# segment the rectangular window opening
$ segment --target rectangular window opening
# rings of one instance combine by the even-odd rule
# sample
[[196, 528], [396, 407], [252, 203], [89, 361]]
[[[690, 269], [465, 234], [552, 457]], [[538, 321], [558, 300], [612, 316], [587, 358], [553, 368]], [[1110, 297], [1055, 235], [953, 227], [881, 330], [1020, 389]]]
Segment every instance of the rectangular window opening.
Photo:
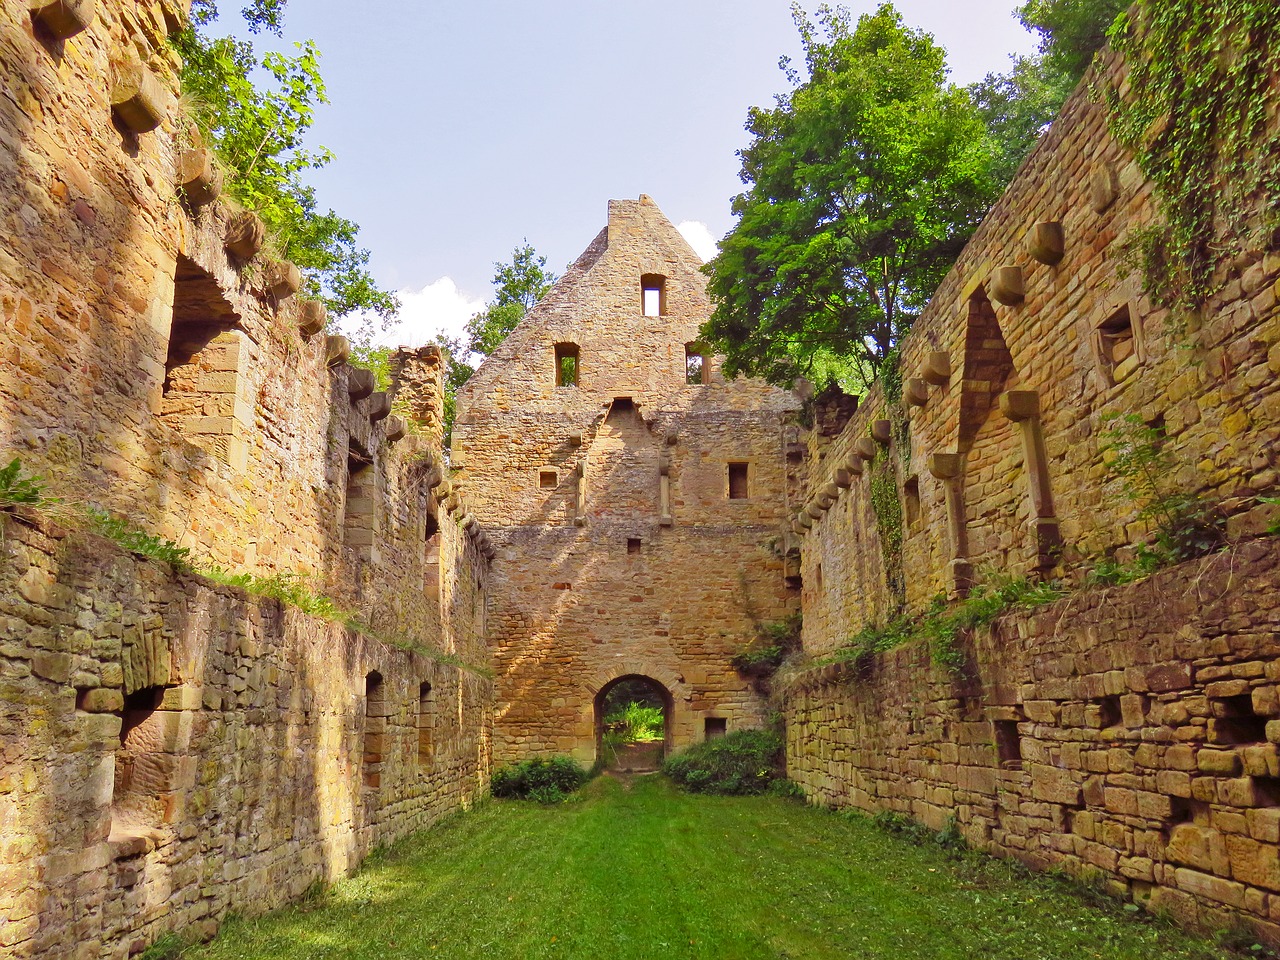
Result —
[[432, 755], [432, 688], [430, 683], [422, 682], [419, 686], [417, 727], [418, 739], [418, 745], [417, 756], [419, 765], [425, 766], [430, 763]]
[[706, 717], [704, 720], [704, 740], [713, 740], [723, 737], [727, 732], [727, 719], [718, 717]]
[[906, 480], [904, 486], [904, 497], [905, 501], [904, 510], [907, 527], [914, 527], [920, 519], [920, 492], [918, 476], [913, 475]]
[[749, 495], [748, 476], [748, 464], [744, 462], [730, 462], [728, 466], [728, 499], [747, 499]]
[[643, 315], [647, 317], [655, 317], [667, 314], [665, 291], [665, 277], [657, 274], [646, 274], [641, 276], [642, 306]]
[[1017, 770], [1022, 768], [1021, 744], [1017, 720], [993, 720], [993, 724], [998, 763], [1002, 769]]
[[371, 456], [354, 442], [349, 445], [343, 519], [344, 544], [364, 559], [371, 559], [376, 531], [375, 501], [375, 486], [376, 476]]
[[1138, 355], [1139, 344], [1135, 335], [1133, 316], [1129, 304], [1124, 304], [1115, 310], [1096, 330], [1096, 349], [1108, 380], [1113, 385], [1125, 381], [1137, 367], [1141, 359]]
[[558, 473], [554, 470], [543, 470], [539, 472], [539, 487], [542, 489], [554, 489], [558, 484]]
[[580, 373], [579, 362], [579, 347], [572, 343], [560, 343], [555, 345], [555, 362], [556, 386], [573, 387], [578, 386]]
[[705, 385], [709, 383], [709, 367], [704, 348], [699, 344], [691, 343], [686, 345], [686, 385]]
[[387, 712], [383, 679], [379, 672], [373, 671], [366, 676], [365, 687], [365, 719], [362, 752], [362, 773], [365, 787], [375, 791], [379, 787], [385, 746]]
[[638, 538], [627, 538], [627, 553], [630, 555], [637, 555], [641, 553], [641, 540]]

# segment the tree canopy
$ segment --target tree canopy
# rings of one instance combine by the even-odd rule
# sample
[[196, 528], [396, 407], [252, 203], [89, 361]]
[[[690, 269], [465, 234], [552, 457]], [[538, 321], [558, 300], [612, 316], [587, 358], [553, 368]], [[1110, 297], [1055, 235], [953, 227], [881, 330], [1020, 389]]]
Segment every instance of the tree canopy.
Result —
[[1000, 189], [992, 171], [998, 152], [969, 93], [947, 82], [944, 52], [928, 33], [908, 28], [890, 3], [853, 23], [846, 9], [820, 7], [815, 22], [793, 5], [804, 52], [804, 74], [782, 61], [792, 88], [770, 108], [752, 108], [745, 127], [754, 139], [740, 154], [745, 191], [732, 200], [738, 220], [705, 270], [714, 310], [701, 335], [726, 356], [726, 372], [760, 376], [783, 385], [800, 375], [863, 387], [876, 377]]
[[[328, 103], [319, 67], [319, 52], [311, 41], [295, 44], [295, 57], [271, 51], [260, 56], [250, 41], [211, 36], [209, 31], [219, 16], [215, 0], [194, 0], [190, 26], [174, 40], [184, 62], [180, 78], [192, 118], [228, 175], [226, 189], [232, 198], [259, 215], [266, 224], [275, 253], [296, 263], [303, 271], [309, 294], [323, 299], [331, 314], [340, 316], [356, 311], [386, 321], [400, 306], [394, 294], [379, 288], [368, 271], [369, 252], [357, 245], [358, 225], [330, 209], [322, 210], [313, 188], [304, 182], [305, 172], [327, 165], [334, 157], [326, 148], [309, 149], [303, 144], [317, 105]], [[286, 0], [252, 0], [241, 12], [251, 33], [267, 32], [281, 37]], [[360, 331], [367, 337], [372, 331], [372, 319]]]
[[1039, 54], [1031, 57], [1014, 57], [1012, 69], [1006, 73], [992, 73], [970, 88], [1001, 150], [996, 172], [999, 181], [1008, 182], [1037, 140], [1042, 130], [1052, 121], [1089, 66], [1096, 52], [1106, 43], [1108, 28], [1128, 5], [1130, 0], [1029, 0], [1017, 9], [1018, 17], [1027, 29], [1040, 35]]

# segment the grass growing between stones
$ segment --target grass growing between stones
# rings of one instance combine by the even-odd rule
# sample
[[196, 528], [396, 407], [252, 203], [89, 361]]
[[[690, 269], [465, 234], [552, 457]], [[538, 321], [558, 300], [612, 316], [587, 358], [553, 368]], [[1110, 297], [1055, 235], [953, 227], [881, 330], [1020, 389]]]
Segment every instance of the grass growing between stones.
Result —
[[493, 802], [405, 841], [355, 876], [309, 902], [260, 919], [231, 921], [213, 943], [185, 950], [183, 960], [366, 958], [666, 958], [879, 958], [935, 960], [1222, 959], [1223, 950], [1157, 922], [1143, 922], [1115, 906], [1094, 907], [1060, 880], [1030, 876], [990, 858], [968, 856], [958, 861], [938, 848], [916, 846], [877, 828], [867, 819], [843, 817], [774, 797], [728, 798], [682, 794], [660, 777], [640, 778], [631, 789], [605, 776], [586, 786], [583, 801], [547, 807], [517, 802]]

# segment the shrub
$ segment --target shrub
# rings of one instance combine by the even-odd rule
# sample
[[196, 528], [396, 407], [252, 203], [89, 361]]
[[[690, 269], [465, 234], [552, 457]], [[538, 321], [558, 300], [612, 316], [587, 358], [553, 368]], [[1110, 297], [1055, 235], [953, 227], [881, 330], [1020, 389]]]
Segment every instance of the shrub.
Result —
[[783, 777], [782, 763], [783, 745], [780, 735], [771, 731], [753, 730], [733, 732], [723, 737], [697, 744], [665, 761], [662, 768], [664, 773], [681, 786], [690, 791], [734, 795], [760, 794], [768, 790], [772, 782]]
[[665, 717], [662, 708], [647, 705], [633, 700], [622, 710], [609, 714], [605, 719], [605, 725], [609, 732], [607, 736], [616, 735], [617, 743], [630, 743], [651, 741], [663, 739], [665, 732]]
[[567, 796], [586, 782], [588, 776], [581, 766], [569, 757], [557, 756], [548, 759], [536, 758], [503, 767], [494, 772], [491, 782], [492, 795], [499, 798], [528, 799], [545, 804], [562, 802]]
[[18, 505], [37, 506], [43, 501], [43, 488], [41, 479], [26, 473], [20, 459], [15, 457], [8, 465], [0, 469], [0, 510], [8, 510]]

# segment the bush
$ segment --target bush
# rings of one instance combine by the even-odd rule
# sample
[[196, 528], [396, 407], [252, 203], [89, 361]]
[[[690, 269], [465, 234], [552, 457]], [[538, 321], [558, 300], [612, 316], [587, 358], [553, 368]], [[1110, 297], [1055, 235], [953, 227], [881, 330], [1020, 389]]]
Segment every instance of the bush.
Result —
[[678, 784], [689, 791], [735, 795], [760, 794], [769, 789], [772, 782], [783, 778], [783, 744], [780, 736], [770, 730], [736, 731], [723, 737], [701, 743], [668, 758], [663, 764], [662, 771]]
[[631, 743], [663, 740], [665, 732], [665, 720], [663, 708], [632, 701], [623, 709], [605, 716], [605, 725], [611, 734], [616, 734], [619, 743]]
[[500, 798], [529, 799], [545, 804], [562, 802], [567, 796], [586, 782], [588, 776], [581, 766], [569, 757], [558, 756], [547, 759], [535, 758], [501, 768], [494, 772], [491, 782], [492, 796]]

